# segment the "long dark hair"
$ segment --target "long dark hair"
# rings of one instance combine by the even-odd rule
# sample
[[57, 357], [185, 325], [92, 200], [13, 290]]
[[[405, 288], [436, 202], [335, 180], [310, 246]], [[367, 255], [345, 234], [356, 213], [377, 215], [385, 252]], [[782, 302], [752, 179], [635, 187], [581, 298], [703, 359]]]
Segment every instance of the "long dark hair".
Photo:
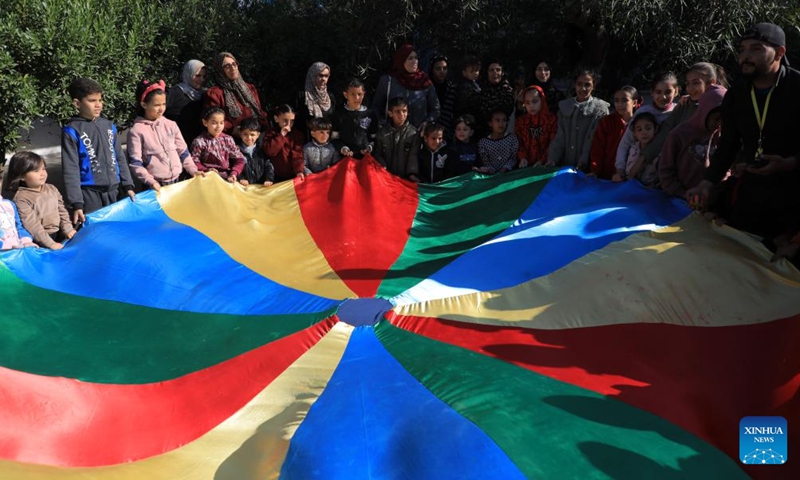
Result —
[[42, 166], [46, 166], [44, 159], [36, 153], [28, 151], [23, 151], [13, 155], [9, 161], [7, 172], [4, 176], [2, 189], [4, 197], [8, 198], [7, 195], [13, 196], [24, 182], [24, 177], [27, 173], [39, 170]]

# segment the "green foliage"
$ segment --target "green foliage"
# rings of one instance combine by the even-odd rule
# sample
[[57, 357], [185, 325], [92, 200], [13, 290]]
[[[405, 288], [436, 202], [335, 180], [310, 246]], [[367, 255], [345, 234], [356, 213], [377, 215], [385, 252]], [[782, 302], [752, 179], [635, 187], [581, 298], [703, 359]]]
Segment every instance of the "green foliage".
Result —
[[89, 76], [100, 82], [105, 88], [105, 115], [124, 126], [133, 118], [135, 84], [143, 78], [164, 78], [168, 84], [178, 83], [183, 62], [196, 57], [210, 66], [217, 51], [229, 51], [236, 55], [245, 78], [258, 86], [267, 104], [290, 101], [303, 86], [306, 70], [313, 61], [326, 61], [333, 69], [332, 92], [350, 76], [361, 77], [370, 87], [389, 69], [394, 51], [401, 42], [413, 41], [425, 61], [434, 53], [448, 54], [455, 75], [459, 58], [467, 53], [504, 60], [508, 74], [523, 66], [530, 75], [535, 60], [547, 57], [559, 77], [581, 65], [603, 70], [608, 91], [625, 82], [644, 86], [655, 71], [668, 70], [680, 71], [697, 60], [712, 60], [735, 71], [734, 39], [748, 25], [758, 21], [773, 21], [786, 29], [792, 65], [800, 65], [800, 7], [796, 0], [716, 0], [712, 2], [677, 0], [567, 0], [556, 2], [549, 0], [6, 0], [0, 12], [0, 107], [5, 113], [0, 119], [0, 148], [14, 148], [18, 131], [40, 115], [64, 120], [74, 113], [65, 88], [75, 76]]

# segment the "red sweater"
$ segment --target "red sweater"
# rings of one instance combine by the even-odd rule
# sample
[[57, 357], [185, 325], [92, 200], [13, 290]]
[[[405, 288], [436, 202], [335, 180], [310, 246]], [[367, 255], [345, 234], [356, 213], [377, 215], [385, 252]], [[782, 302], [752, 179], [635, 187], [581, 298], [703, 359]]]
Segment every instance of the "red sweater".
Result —
[[593, 137], [590, 153], [590, 171], [602, 179], [610, 180], [616, 171], [615, 167], [615, 163], [618, 145], [626, 130], [627, 124], [617, 112], [614, 111], [601, 119], [598, 124]]
[[[255, 115], [248, 105], [242, 104], [238, 96], [234, 95], [236, 102], [239, 106], [241, 113], [237, 118], [230, 117], [226, 105], [224, 92], [222, 88], [218, 86], [210, 87], [205, 93], [204, 100], [204, 110], [213, 107], [217, 107], [222, 108], [225, 112], [225, 125], [224, 132], [230, 135], [234, 129], [244, 120]], [[262, 116], [258, 118], [259, 122], [265, 128], [269, 128], [269, 121], [261, 106], [258, 91], [254, 85], [247, 83], [248, 87], [251, 91], [256, 104], [262, 112]]]
[[293, 130], [286, 136], [281, 135], [280, 130], [274, 128], [269, 130], [264, 134], [263, 149], [267, 157], [272, 163], [274, 167], [277, 180], [284, 180], [293, 178], [299, 173], [304, 172], [304, 165], [303, 146], [305, 142], [305, 135], [299, 130]]

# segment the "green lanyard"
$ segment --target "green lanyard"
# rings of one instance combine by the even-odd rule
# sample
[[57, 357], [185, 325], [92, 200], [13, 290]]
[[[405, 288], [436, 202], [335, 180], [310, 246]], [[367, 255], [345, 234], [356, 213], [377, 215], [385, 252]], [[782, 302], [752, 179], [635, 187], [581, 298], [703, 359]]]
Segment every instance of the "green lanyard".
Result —
[[755, 157], [756, 161], [760, 161], [760, 158], [763, 153], [762, 140], [762, 136], [768, 110], [772, 93], [774, 89], [774, 85], [768, 92], [764, 107], [763, 113], [759, 110], [754, 87], [751, 87], [751, 98], [753, 105], [759, 130], [759, 136], [757, 149], [755, 153]]

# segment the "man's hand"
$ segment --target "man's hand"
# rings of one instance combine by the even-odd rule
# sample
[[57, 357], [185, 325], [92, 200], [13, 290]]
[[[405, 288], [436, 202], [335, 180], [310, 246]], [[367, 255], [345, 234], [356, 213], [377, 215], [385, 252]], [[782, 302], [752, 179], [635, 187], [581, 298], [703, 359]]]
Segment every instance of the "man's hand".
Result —
[[690, 207], [696, 210], [703, 210], [707, 205], [707, 203], [713, 183], [704, 179], [696, 186], [686, 192], [686, 201], [689, 203]]
[[794, 170], [797, 166], [797, 161], [796, 157], [782, 157], [778, 155], [762, 155], [761, 159], [765, 164], [762, 166], [747, 166], [747, 172], [760, 175], [767, 175]]
[[82, 209], [75, 209], [73, 213], [73, 217], [72, 221], [73, 225], [77, 225], [85, 223], [86, 219]]

